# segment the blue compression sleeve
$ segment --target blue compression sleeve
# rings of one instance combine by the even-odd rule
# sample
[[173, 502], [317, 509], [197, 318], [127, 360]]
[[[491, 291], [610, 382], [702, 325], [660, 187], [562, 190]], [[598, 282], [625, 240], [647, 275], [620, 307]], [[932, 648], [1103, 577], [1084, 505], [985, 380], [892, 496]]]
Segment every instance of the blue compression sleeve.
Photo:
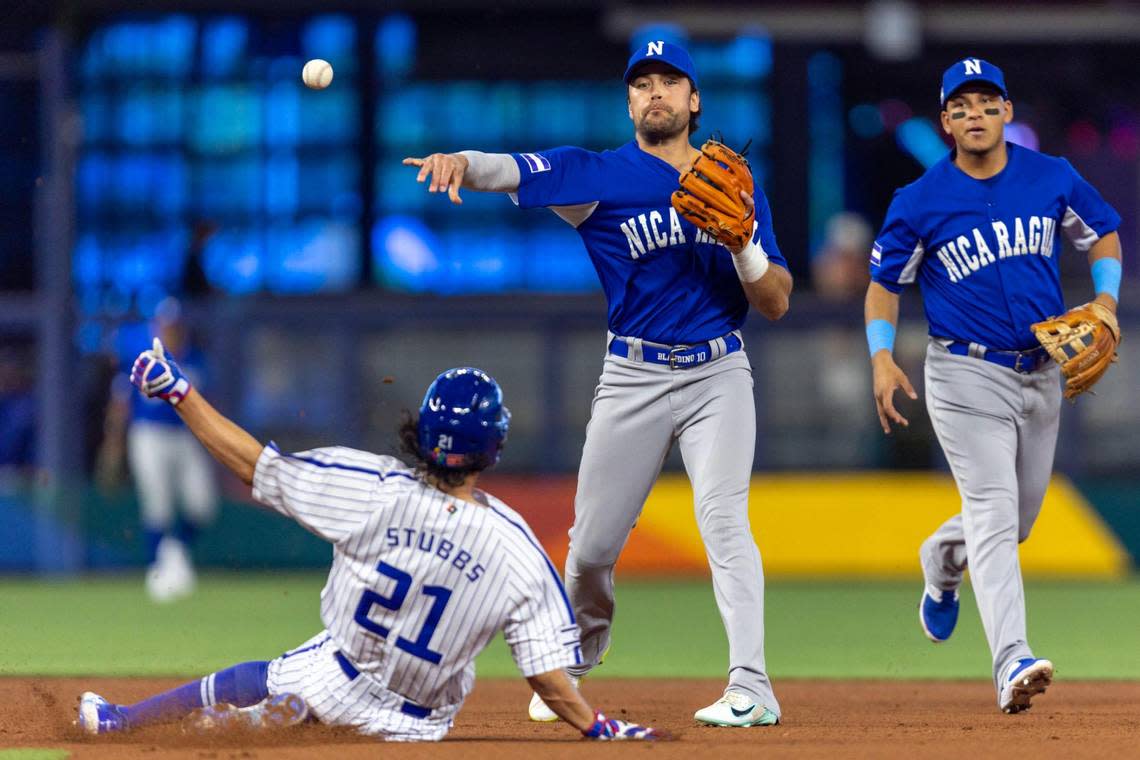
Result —
[[896, 330], [894, 325], [883, 319], [874, 319], [866, 325], [866, 334], [871, 357], [883, 349], [893, 351]]
[[1104, 257], [1096, 260], [1091, 266], [1091, 270], [1095, 294], [1105, 293], [1112, 296], [1115, 300], [1119, 300], [1119, 291], [1122, 274], [1122, 268], [1120, 260], [1110, 257]]

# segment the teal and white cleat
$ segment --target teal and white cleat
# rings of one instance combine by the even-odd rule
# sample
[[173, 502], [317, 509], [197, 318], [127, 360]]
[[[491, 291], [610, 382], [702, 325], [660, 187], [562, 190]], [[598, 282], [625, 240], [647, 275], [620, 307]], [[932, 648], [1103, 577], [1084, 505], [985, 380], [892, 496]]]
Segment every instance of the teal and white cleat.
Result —
[[696, 721], [709, 725], [731, 727], [772, 726], [779, 724], [779, 717], [771, 710], [754, 702], [750, 697], [737, 692], [729, 691], [720, 699], [709, 706], [697, 711], [693, 716]]

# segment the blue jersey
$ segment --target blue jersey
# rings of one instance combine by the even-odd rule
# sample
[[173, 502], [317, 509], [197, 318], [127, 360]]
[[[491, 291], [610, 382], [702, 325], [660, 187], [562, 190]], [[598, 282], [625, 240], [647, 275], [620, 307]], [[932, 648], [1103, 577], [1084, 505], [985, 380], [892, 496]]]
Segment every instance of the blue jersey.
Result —
[[949, 155], [930, 168], [921, 178], [897, 191], [871, 253], [871, 279], [896, 294], [906, 285], [918, 281], [932, 336], [974, 342], [996, 350], [1023, 350], [1038, 346], [1029, 325], [1065, 311], [1060, 283], [1057, 233], [1062, 232], [1079, 251], [1087, 251], [1097, 240], [1119, 228], [1120, 216], [1066, 160], [1007, 143], [1008, 164], [997, 176], [982, 180], [971, 178], [954, 165]]
[[[598, 153], [575, 147], [563, 147], [537, 153], [512, 154], [520, 169], [520, 182], [516, 200], [521, 208], [548, 207], [576, 228], [597, 271], [608, 305], [608, 326], [613, 333], [668, 345], [697, 343], [727, 334], [743, 325], [749, 306], [728, 249], [678, 215], [671, 205], [670, 196], [679, 186], [679, 172], [667, 162], [643, 151], [634, 140], [618, 149]], [[787, 267], [776, 243], [769, 206], [764, 194], [757, 188], [755, 195], [757, 227], [753, 237], [774, 264]]]

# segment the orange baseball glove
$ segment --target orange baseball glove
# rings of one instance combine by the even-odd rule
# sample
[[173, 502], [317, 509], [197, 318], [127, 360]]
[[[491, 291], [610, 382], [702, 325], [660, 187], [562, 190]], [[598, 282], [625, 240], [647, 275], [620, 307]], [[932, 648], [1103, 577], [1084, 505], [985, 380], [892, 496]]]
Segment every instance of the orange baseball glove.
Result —
[[734, 251], [741, 249], [752, 239], [755, 211], [746, 205], [740, 196], [741, 191], [752, 195], [754, 191], [753, 177], [746, 159], [719, 141], [709, 139], [701, 146], [701, 155], [694, 160], [692, 167], [680, 177], [680, 188], [671, 195], [672, 206], [683, 217]]

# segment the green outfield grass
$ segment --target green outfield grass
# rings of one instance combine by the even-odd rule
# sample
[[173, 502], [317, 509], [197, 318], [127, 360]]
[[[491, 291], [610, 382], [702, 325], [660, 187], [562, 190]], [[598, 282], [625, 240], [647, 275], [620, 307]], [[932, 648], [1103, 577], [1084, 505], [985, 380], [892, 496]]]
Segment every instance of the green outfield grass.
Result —
[[[269, 659], [319, 632], [318, 597], [324, 576], [308, 574], [250, 575], [205, 575], [195, 597], [169, 606], [156, 606], [145, 600], [140, 577], [95, 578], [79, 581], [0, 579], [0, 675], [196, 675], [246, 660]], [[767, 646], [769, 669], [773, 677], [876, 678], [989, 678], [989, 657], [972, 597], [964, 591], [962, 620], [951, 642], [935, 646], [923, 639], [917, 620], [918, 583], [769, 583], [767, 599]], [[617, 616], [612, 654], [597, 676], [717, 677], [726, 671], [727, 645], [708, 581], [619, 581]], [[1062, 678], [1140, 679], [1140, 578], [1120, 583], [1029, 583], [1027, 590], [1031, 639], [1037, 655], [1053, 659]], [[516, 674], [501, 637], [478, 660], [481, 676], [502, 677]]]

